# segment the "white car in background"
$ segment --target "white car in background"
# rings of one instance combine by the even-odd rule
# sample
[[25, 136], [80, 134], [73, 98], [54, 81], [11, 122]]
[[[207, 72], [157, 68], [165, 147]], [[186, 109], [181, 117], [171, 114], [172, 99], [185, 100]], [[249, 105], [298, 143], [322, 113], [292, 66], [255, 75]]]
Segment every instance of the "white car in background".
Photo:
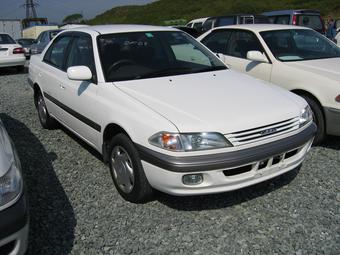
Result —
[[253, 25], [237, 25], [217, 28], [199, 37], [198, 40], [204, 44], [212, 51], [218, 54], [227, 65], [233, 69], [260, 79], [273, 83], [289, 90], [301, 96], [308, 102], [312, 109], [314, 120], [317, 125], [318, 129], [315, 139], [316, 144], [321, 142], [324, 138], [326, 134], [340, 136], [340, 49], [332, 42], [320, 34], [309, 28], [284, 25], [260, 24]]
[[173, 28], [131, 25], [114, 25], [79, 28], [62, 32], [49, 44], [41, 55], [32, 56], [29, 68], [29, 81], [34, 90], [34, 98], [41, 124], [45, 128], [54, 128], [57, 120], [102, 154], [104, 161], [108, 162], [114, 183], [118, 191], [126, 200], [134, 202], [144, 201], [152, 194], [153, 188], [175, 195], [190, 195], [223, 192], [238, 189], [264, 181], [294, 169], [301, 164], [312, 143], [316, 128], [312, 120], [311, 111], [306, 101], [292, 93], [230, 70], [213, 54], [188, 34]]
[[6, 34], [0, 34], [0, 67], [9, 67], [16, 66], [18, 70], [19, 71], [23, 71], [26, 60], [25, 53], [25, 51], [23, 47], [17, 43], [15, 41], [10, 35]]
[[199, 32], [201, 32], [203, 27], [203, 23], [210, 17], [206, 17], [204, 18], [200, 18], [192, 20], [187, 24], [185, 25], [188, 27], [196, 29]]

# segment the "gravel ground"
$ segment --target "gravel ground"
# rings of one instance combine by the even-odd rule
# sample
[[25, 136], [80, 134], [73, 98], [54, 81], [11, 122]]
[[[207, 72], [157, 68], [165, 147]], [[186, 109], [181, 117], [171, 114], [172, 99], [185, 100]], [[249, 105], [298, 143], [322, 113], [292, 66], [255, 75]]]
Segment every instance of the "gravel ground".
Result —
[[21, 158], [28, 193], [30, 208], [30, 233], [29, 254], [202, 254], [339, 254], [340, 248], [340, 138], [332, 137], [321, 147], [313, 147], [301, 169], [264, 183], [240, 191], [214, 195], [195, 197], [174, 197], [159, 193], [154, 201], [138, 205], [125, 202], [115, 190], [107, 167], [100, 159], [99, 155], [64, 129], [49, 131], [40, 127], [32, 99], [33, 94], [26, 82], [27, 74], [15, 74], [14, 70], [0, 70], [0, 116], [13, 140]]

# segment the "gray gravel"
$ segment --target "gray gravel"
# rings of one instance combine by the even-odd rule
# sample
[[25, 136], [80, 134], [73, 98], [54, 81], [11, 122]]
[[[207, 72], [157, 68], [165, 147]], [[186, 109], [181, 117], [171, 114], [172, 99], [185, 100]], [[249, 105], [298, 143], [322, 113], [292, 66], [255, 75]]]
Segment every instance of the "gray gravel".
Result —
[[33, 94], [26, 82], [27, 74], [15, 74], [14, 70], [0, 70], [0, 116], [13, 140], [21, 158], [29, 199], [31, 220], [29, 254], [202, 254], [340, 254], [340, 138], [330, 137], [324, 146], [313, 147], [302, 168], [268, 182], [235, 192], [197, 197], [174, 197], [159, 193], [155, 201], [138, 205], [126, 202], [119, 196], [112, 183], [108, 168], [102, 162], [99, 155], [64, 129], [50, 131], [41, 129], [32, 100]]

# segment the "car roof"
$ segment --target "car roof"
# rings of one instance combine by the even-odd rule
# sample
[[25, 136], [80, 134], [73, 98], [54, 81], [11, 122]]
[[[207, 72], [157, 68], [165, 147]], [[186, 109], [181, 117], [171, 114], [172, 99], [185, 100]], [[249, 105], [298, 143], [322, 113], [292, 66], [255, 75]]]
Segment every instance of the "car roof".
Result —
[[288, 9], [286, 10], [277, 10], [265, 12], [261, 13], [264, 15], [268, 15], [268, 16], [272, 15], [276, 16], [277, 15], [281, 15], [297, 13], [300, 14], [314, 14], [316, 15], [321, 13], [317, 10], [309, 9]]
[[98, 25], [85, 27], [81, 27], [67, 30], [68, 31], [91, 32], [96, 32], [100, 34], [107, 34], [118, 33], [133, 32], [154, 31], [178, 31], [177, 29], [169, 27], [160, 26], [140, 25], [129, 25], [121, 24], [119, 25]]
[[311, 28], [299, 26], [286, 25], [274, 24], [240, 24], [238, 25], [232, 25], [217, 27], [212, 30], [223, 29], [244, 29], [251, 30], [257, 32], [267, 31], [274, 30], [296, 29], [310, 29]]
[[188, 24], [191, 23], [204, 22], [205, 21], [209, 18], [211, 17], [203, 17], [205, 18], [200, 18], [194, 19], [189, 22], [188, 23]]

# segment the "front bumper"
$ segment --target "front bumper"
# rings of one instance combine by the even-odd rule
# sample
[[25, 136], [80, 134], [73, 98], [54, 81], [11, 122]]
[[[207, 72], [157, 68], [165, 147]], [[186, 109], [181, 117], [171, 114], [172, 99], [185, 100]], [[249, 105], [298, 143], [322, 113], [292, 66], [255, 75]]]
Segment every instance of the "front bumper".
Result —
[[[144, 170], [147, 178], [151, 186], [163, 192], [175, 195], [194, 195], [225, 192], [238, 189], [258, 183], [272, 178], [294, 169], [300, 165], [303, 161], [312, 144], [316, 130], [316, 126], [313, 122], [301, 132], [292, 136], [266, 144], [242, 150], [225, 153], [198, 156], [180, 157], [174, 157], [156, 152], [137, 145], [141, 157]], [[182, 179], [184, 174], [196, 174], [203, 174], [203, 182], [198, 185], [191, 186], [183, 184]]]
[[326, 122], [327, 134], [331, 135], [340, 136], [340, 109], [330, 108], [325, 107], [324, 110], [326, 117]]
[[16, 203], [10, 207], [0, 212], [0, 254], [20, 255], [25, 253], [27, 249], [28, 239], [28, 231], [29, 227], [28, 218], [28, 207], [25, 195], [22, 195], [20, 199]]

